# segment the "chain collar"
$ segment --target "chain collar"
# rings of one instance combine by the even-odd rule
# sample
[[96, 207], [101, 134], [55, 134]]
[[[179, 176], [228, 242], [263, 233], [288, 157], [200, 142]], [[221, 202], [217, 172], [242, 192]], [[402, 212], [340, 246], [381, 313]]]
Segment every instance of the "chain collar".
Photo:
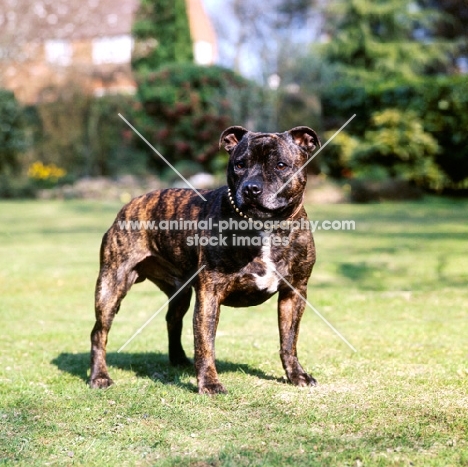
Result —
[[229, 200], [232, 206], [237, 213], [242, 217], [246, 219], [251, 219], [250, 217], [246, 215], [242, 212], [239, 209], [235, 204], [234, 200], [233, 200], [230, 188], [228, 188], [228, 194]]
[[[243, 213], [235, 204], [232, 195], [230, 188], [228, 188], [228, 196], [230, 203], [236, 212], [242, 217], [247, 220], [252, 219], [252, 218]], [[302, 208], [304, 199], [304, 194], [303, 196], [300, 204], [298, 207], [293, 213], [287, 220], [287, 222], [290, 222], [296, 215], [300, 210]]]

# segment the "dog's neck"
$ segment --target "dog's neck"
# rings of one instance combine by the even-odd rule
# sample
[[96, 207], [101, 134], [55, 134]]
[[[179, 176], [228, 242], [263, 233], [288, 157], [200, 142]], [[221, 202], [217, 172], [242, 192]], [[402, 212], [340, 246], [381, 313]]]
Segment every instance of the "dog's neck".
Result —
[[300, 211], [303, 206], [305, 195], [305, 193], [303, 193], [300, 204], [298, 206], [292, 214], [288, 219], [289, 220], [293, 220]]
[[[239, 215], [240, 216], [248, 220], [252, 218], [248, 216], [239, 209], [236, 205], [232, 196], [230, 188], [228, 188], [227, 195], [228, 193], [228, 198], [233, 208]], [[302, 198], [300, 203], [293, 213], [290, 215], [286, 221], [290, 221], [294, 219], [295, 217], [300, 211], [303, 206], [304, 198], [305, 195], [303, 194]]]

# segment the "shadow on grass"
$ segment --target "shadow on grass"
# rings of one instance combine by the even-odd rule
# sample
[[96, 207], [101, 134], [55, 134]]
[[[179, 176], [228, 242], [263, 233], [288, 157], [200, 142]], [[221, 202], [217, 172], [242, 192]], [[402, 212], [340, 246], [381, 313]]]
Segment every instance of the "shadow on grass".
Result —
[[[193, 366], [182, 368], [171, 366], [167, 354], [154, 352], [124, 353], [111, 352], [107, 354], [107, 361], [111, 378], [113, 368], [117, 368], [121, 370], [132, 372], [139, 377], [148, 377], [155, 381], [159, 381], [165, 384], [176, 384], [188, 390], [196, 392], [197, 388], [192, 384], [181, 383], [181, 377], [190, 374], [195, 376], [195, 372]], [[62, 353], [51, 361], [58, 369], [81, 379], [86, 382], [89, 380], [88, 374], [90, 362], [90, 357], [89, 353]], [[262, 379], [283, 382], [283, 379], [268, 375], [262, 371], [247, 364], [230, 362], [225, 360], [216, 360], [216, 366], [219, 373], [240, 372]]]
[[392, 281], [395, 277], [400, 278], [407, 278], [406, 287], [418, 290], [426, 290], [431, 288], [450, 287], [466, 287], [467, 278], [467, 274], [454, 273], [452, 274], [447, 270], [450, 264], [455, 263], [458, 259], [458, 255], [440, 255], [433, 260], [437, 262], [433, 267], [433, 271], [427, 268], [431, 274], [426, 277], [422, 277], [412, 274], [408, 268], [402, 266], [398, 266], [389, 262], [345, 262], [337, 263], [336, 267], [336, 271], [338, 275], [357, 285], [361, 290], [382, 291], [392, 288]]

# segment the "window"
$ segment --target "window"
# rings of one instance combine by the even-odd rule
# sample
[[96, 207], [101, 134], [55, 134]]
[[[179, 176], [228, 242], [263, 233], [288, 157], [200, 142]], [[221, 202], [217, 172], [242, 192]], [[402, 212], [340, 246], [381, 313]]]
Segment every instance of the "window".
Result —
[[213, 46], [209, 42], [203, 41], [197, 41], [194, 45], [194, 58], [196, 63], [200, 65], [208, 65], [212, 64], [214, 60], [213, 53]]
[[47, 40], [45, 43], [45, 54], [47, 62], [56, 65], [65, 66], [70, 65], [72, 58], [72, 47], [70, 43], [66, 41], [62, 40]]
[[116, 64], [130, 63], [132, 50], [132, 39], [130, 35], [121, 35], [122, 36], [96, 38], [92, 42], [92, 55], [93, 63], [98, 65], [101, 64], [111, 63]]

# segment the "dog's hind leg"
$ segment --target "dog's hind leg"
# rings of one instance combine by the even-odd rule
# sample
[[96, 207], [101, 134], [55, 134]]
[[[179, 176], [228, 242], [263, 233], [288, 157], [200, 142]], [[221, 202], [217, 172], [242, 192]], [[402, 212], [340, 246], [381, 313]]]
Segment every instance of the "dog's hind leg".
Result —
[[183, 290], [169, 303], [169, 307], [166, 316], [166, 320], [168, 333], [169, 349], [169, 359], [171, 364], [175, 366], [187, 366], [192, 365], [191, 361], [188, 359], [182, 346], [181, 339], [183, 324], [183, 318], [189, 309], [192, 292], [191, 287], [188, 287]]
[[192, 294], [192, 289], [189, 285], [182, 290], [174, 286], [158, 280], [152, 280], [169, 298], [173, 297], [169, 303], [166, 319], [168, 335], [169, 353], [169, 357], [170, 363], [174, 366], [191, 366], [192, 362], [188, 359], [182, 346], [181, 339], [183, 324], [183, 319], [189, 308]]
[[125, 264], [121, 264], [118, 268], [101, 266], [101, 270], [96, 284], [95, 303], [96, 322], [91, 333], [91, 371], [89, 383], [92, 388], [106, 388], [113, 384], [113, 382], [108, 373], [106, 361], [106, 348], [108, 335], [114, 318], [119, 310], [121, 302], [130, 288], [136, 280], [138, 276], [134, 270], [128, 270]]

